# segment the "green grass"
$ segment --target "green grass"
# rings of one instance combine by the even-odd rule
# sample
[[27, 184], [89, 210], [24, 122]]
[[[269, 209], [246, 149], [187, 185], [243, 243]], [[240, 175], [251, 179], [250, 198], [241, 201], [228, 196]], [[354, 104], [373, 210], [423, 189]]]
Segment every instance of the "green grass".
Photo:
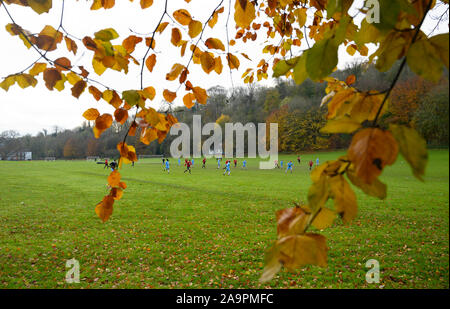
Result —
[[[257, 170], [257, 159], [249, 160], [249, 170], [233, 169], [231, 176], [223, 176], [212, 159], [208, 161], [206, 170], [200, 168], [200, 159], [196, 160], [192, 175], [183, 174], [183, 169], [171, 159], [171, 175], [164, 173], [160, 164], [151, 164], [146, 160], [124, 168], [122, 175], [128, 186], [122, 199], [114, 204], [114, 214], [108, 222], [102, 224], [93, 209], [107, 191], [105, 184], [108, 173], [102, 166], [87, 161], [27, 162], [0, 162], [0, 288], [298, 288], [449, 288], [449, 150], [432, 150], [424, 184], [414, 178], [409, 167], [400, 156], [394, 166], [386, 168], [380, 179], [388, 184], [388, 198], [383, 201], [363, 195], [357, 188], [359, 212], [355, 221], [346, 227], [339, 218], [332, 227], [323, 231], [330, 248], [327, 268], [309, 267], [292, 272], [282, 271], [269, 283], [261, 284], [257, 282], [263, 267], [264, 251], [276, 237], [275, 211], [305, 200], [310, 181], [306, 161], [319, 157], [322, 162], [335, 158], [341, 153], [304, 154], [301, 166], [296, 165], [292, 175], [280, 170]], [[65, 283], [66, 259], [76, 258], [81, 264], [81, 284]], [[373, 258], [379, 261], [381, 269], [381, 283], [369, 284], [365, 282], [366, 261]], [[284, 162], [296, 156], [283, 156]]]

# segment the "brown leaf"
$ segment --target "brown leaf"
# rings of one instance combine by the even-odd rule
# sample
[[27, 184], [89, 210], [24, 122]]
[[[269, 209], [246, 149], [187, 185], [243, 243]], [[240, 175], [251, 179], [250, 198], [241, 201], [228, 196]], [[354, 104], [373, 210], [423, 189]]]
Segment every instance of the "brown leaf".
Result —
[[368, 184], [372, 184], [375, 179], [379, 176], [386, 165], [392, 165], [396, 160], [398, 153], [398, 146], [396, 141], [390, 132], [376, 128], [368, 128], [358, 132], [354, 135], [350, 146], [348, 150], [348, 159], [354, 164], [356, 176]]

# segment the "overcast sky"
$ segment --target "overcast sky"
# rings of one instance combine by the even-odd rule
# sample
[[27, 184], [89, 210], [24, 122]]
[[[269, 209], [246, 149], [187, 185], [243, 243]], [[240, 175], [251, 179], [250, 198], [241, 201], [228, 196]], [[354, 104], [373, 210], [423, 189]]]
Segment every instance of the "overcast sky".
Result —
[[[71, 96], [70, 84], [66, 81], [66, 89], [61, 92], [48, 90], [39, 76], [36, 88], [29, 87], [24, 90], [14, 84], [7, 92], [0, 88], [0, 132], [7, 130], [15, 130], [23, 134], [36, 134], [44, 128], [51, 132], [54, 126], [70, 129], [80, 125], [84, 120], [81, 115], [87, 108], [94, 107], [101, 112], [113, 113], [114, 109], [102, 99], [98, 103], [87, 91], [77, 99]], [[74, 36], [81, 39], [86, 35], [93, 37], [94, 32], [106, 28], [113, 27], [121, 36], [112, 44], [121, 44], [122, 40], [133, 32], [147, 36], [151, 35], [163, 11], [164, 0], [155, 0], [153, 5], [145, 10], [140, 10], [139, 1], [117, 0], [114, 9], [93, 11], [89, 10], [92, 1], [84, 1], [66, 0], [63, 23], [65, 29]], [[156, 35], [157, 64], [152, 74], [144, 69], [144, 87], [154, 86], [158, 94], [152, 102], [152, 107], [158, 108], [162, 101], [162, 89], [174, 91], [178, 88], [178, 81], [169, 82], [165, 80], [165, 74], [170, 71], [172, 64], [176, 62], [186, 65], [191, 55], [187, 48], [185, 58], [180, 58], [179, 50], [170, 44], [170, 27], [177, 26], [166, 16], [163, 21], [168, 21], [169, 25], [162, 35]], [[92, 52], [86, 50], [80, 41], [76, 41], [80, 49], [76, 56], [66, 51], [63, 40], [60, 48], [62, 52], [55, 51], [47, 54], [52, 60], [65, 55], [75, 65], [82, 65], [92, 73], [88, 76], [120, 91], [140, 88], [140, 67], [130, 62], [128, 75], [108, 69], [102, 76], [97, 76], [91, 68]], [[11, 22], [3, 7], [0, 7], [0, 78], [19, 72], [36, 60], [39, 56], [33, 48], [27, 49], [17, 36], [13, 37], [3, 29], [5, 25]], [[53, 1], [53, 7], [49, 14], [36, 15], [31, 9], [13, 5], [7, 6], [16, 23], [32, 32], [39, 32], [47, 24], [56, 28], [59, 24], [62, 1]], [[239, 57], [241, 64], [239, 71], [233, 70], [232, 79], [235, 87], [244, 85], [240, 78], [243, 72], [249, 67], [255, 68], [262, 56], [261, 50], [266, 44], [264, 34], [257, 41], [246, 45], [237, 44], [229, 49], [231, 53], [245, 52], [253, 61]], [[231, 88], [231, 79], [224, 55], [221, 56], [225, 68], [220, 76], [213, 72], [208, 75], [201, 70], [200, 66], [191, 64], [189, 68], [190, 72], [188, 79], [196, 86], [200, 86], [206, 89], [216, 85]], [[170, 0], [168, 10], [170, 14], [178, 8], [187, 8], [194, 19], [204, 22], [221, 0], [192, 0], [189, 5], [183, 0]], [[220, 14], [218, 23], [212, 31], [208, 26], [203, 36], [204, 41], [210, 37], [220, 38], [226, 44], [225, 24], [228, 12], [228, 1], [224, 0], [225, 12]], [[342, 47], [339, 51], [339, 61], [338, 68], [343, 68], [350, 61], [354, 61]], [[140, 62], [147, 48], [144, 44], [140, 43], [132, 55]], [[431, 32], [438, 21], [428, 18], [421, 29], [427, 34]], [[176, 106], [181, 106], [184, 89], [180, 89], [174, 102]], [[229, 24], [230, 40], [233, 36], [235, 24], [231, 14]], [[448, 21], [433, 33], [448, 32]], [[260, 83], [271, 86], [274, 82], [270, 79]], [[187, 30], [182, 30], [183, 39], [188, 39]], [[439, 7], [432, 15], [437, 16], [443, 9]], [[303, 41], [301, 49], [306, 49], [306, 45]], [[362, 59], [357, 52], [357, 58]], [[272, 43], [279, 42], [279, 38]], [[198, 37], [191, 41], [196, 42]], [[271, 57], [265, 54], [266, 59]]]

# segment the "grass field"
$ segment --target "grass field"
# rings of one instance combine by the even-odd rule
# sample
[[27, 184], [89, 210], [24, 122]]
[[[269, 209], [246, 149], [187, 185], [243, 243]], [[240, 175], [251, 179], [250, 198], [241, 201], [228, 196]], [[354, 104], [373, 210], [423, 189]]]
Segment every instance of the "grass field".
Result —
[[[319, 156], [321, 162], [335, 158], [341, 153], [304, 154], [300, 167], [295, 163], [293, 175], [280, 170], [257, 170], [258, 160], [250, 159], [246, 170], [232, 168], [231, 176], [222, 176], [223, 170], [217, 170], [215, 160], [208, 160], [207, 169], [200, 168], [200, 158], [196, 161], [190, 176], [171, 159], [171, 175], [163, 172], [160, 162], [152, 164], [144, 160], [123, 169], [122, 176], [128, 187], [122, 199], [115, 203], [113, 217], [104, 224], [96, 215], [93, 208], [107, 192], [106, 177], [109, 173], [103, 166], [88, 161], [24, 162], [0, 162], [0, 288], [295, 288], [449, 288], [449, 150], [432, 150], [424, 184], [415, 178], [401, 156], [393, 167], [387, 167], [380, 180], [388, 184], [388, 199], [381, 201], [364, 195], [356, 188], [360, 213], [354, 223], [346, 227], [339, 218], [332, 227], [321, 232], [328, 238], [329, 256], [327, 268], [309, 267], [293, 272], [282, 271], [270, 282], [264, 285], [257, 282], [263, 267], [264, 251], [276, 237], [275, 211], [305, 200], [310, 181], [306, 162]], [[65, 283], [66, 261], [72, 258], [79, 260], [81, 284]], [[381, 283], [369, 284], [365, 282], [366, 262], [371, 258], [380, 262]], [[297, 156], [283, 156], [284, 162]]]

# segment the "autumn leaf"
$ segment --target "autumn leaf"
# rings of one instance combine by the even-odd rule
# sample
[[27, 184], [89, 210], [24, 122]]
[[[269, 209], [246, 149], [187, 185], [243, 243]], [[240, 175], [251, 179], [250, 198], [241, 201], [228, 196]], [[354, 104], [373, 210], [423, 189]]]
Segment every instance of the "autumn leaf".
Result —
[[192, 20], [189, 24], [188, 29], [188, 33], [191, 38], [195, 38], [196, 37], [200, 34], [202, 30], [202, 26], [203, 26], [201, 22], [196, 20]]
[[355, 131], [360, 128], [361, 128], [361, 124], [358, 122], [353, 120], [349, 117], [345, 117], [337, 120], [328, 120], [327, 124], [323, 127], [321, 128], [320, 132], [325, 133], [351, 133]]
[[337, 65], [338, 61], [338, 44], [336, 44], [335, 40], [331, 38], [317, 42], [309, 51], [306, 58], [306, 68], [308, 75], [311, 79], [315, 80], [319, 80], [331, 74], [334, 69]]
[[102, 41], [106, 41], [108, 42], [119, 37], [118, 33], [112, 28], [107, 28], [94, 33], [94, 38]]
[[183, 98], [183, 102], [186, 107], [190, 109], [192, 107], [196, 104], [194, 103], [195, 97], [196, 96], [192, 93], [187, 93]]
[[189, 25], [192, 20], [192, 18], [190, 14], [187, 10], [183, 9], [179, 9], [179, 10], [174, 11], [173, 16], [180, 24], [185, 26]]
[[365, 193], [371, 196], [377, 197], [377, 198], [381, 199], [385, 199], [387, 195], [387, 187], [385, 184], [378, 180], [378, 178], [374, 179], [371, 184], [368, 184], [363, 181], [358, 177], [356, 176], [355, 172], [351, 169], [349, 170], [348, 170], [346, 174], [348, 178], [352, 183], [354, 185], [358, 187]]
[[104, 114], [102, 115], [97, 117], [95, 121], [95, 125], [93, 129], [95, 138], [99, 138], [102, 133], [111, 126], [113, 119], [111, 115], [109, 114]]
[[80, 80], [71, 88], [72, 94], [75, 98], [79, 98], [79, 97], [84, 91], [87, 85], [85, 81], [84, 80]]
[[225, 47], [221, 41], [219, 39], [215, 38], [209, 38], [205, 41], [205, 44], [208, 48], [212, 49], [216, 49], [220, 50], [225, 51]]
[[103, 198], [101, 202], [96, 205], [95, 210], [96, 213], [100, 219], [104, 222], [105, 222], [109, 219], [113, 212], [113, 208], [114, 200], [113, 196], [109, 195], [108, 195]]
[[246, 28], [250, 26], [252, 22], [255, 18], [255, 8], [253, 3], [247, 0], [236, 0], [234, 8], [235, 8], [234, 19], [236, 23], [237, 26], [241, 28]]
[[[344, 222], [348, 223], [353, 220], [356, 216], [357, 212], [357, 203], [355, 194], [348, 183], [342, 175], [338, 175], [330, 178], [329, 179], [330, 197], [334, 200], [335, 211], [341, 215]], [[321, 211], [324, 209], [323, 207]]]
[[140, 0], [140, 4], [142, 9], [145, 9], [149, 7], [153, 4], [153, 0]]
[[157, 55], [153, 54], [151, 55], [146, 59], [145, 63], [149, 71], [152, 72], [154, 67], [156, 63], [156, 56]]
[[45, 63], [35, 63], [33, 67], [29, 70], [29, 74], [33, 75], [34, 76], [38, 75], [43, 72], [47, 68], [47, 64]]
[[142, 41], [143, 39], [134, 35], [132, 35], [123, 40], [122, 45], [130, 55], [135, 49], [136, 45]]
[[114, 117], [117, 122], [123, 125], [126, 121], [128, 118], [128, 111], [122, 108], [118, 108], [120, 109], [116, 109], [114, 113]]
[[57, 69], [53, 68], [48, 68], [44, 71], [43, 76], [46, 86], [49, 90], [53, 90], [54, 87], [57, 81], [61, 80], [62, 78], [61, 74]]
[[379, 176], [386, 165], [392, 165], [396, 160], [398, 152], [398, 146], [396, 141], [390, 132], [376, 128], [368, 128], [360, 131], [353, 136], [351, 144], [348, 150], [348, 157], [355, 167], [356, 176], [368, 184], [371, 184]]
[[185, 68], [184, 65], [177, 63], [175, 63], [172, 67], [170, 72], [166, 74], [166, 80], [172, 81], [178, 78], [178, 77], [184, 69]]
[[425, 169], [427, 164], [428, 158], [428, 154], [426, 145], [426, 141], [412, 128], [407, 127], [402, 125], [391, 124], [389, 128], [397, 142], [402, 155], [409, 164], [411, 166], [414, 176], [423, 181], [422, 177], [425, 173]]
[[195, 97], [198, 102], [198, 103], [202, 104], [206, 104], [207, 102], [208, 96], [206, 90], [200, 87], [193, 87], [192, 90]]
[[169, 102], [173, 102], [173, 101], [176, 97], [176, 93], [174, 92], [168, 91], [170, 90], [165, 89], [163, 92], [163, 96], [165, 100]]
[[332, 226], [334, 221], [336, 217], [336, 212], [332, 210], [325, 207], [322, 207], [312, 222], [312, 225], [316, 228], [320, 230], [327, 228]]
[[203, 52], [200, 57], [200, 60], [203, 71], [207, 73], [208, 75], [215, 67], [215, 60], [213, 56], [208, 52]]
[[96, 108], [90, 108], [83, 113], [83, 117], [87, 120], [91, 121], [96, 120], [99, 115], [100, 117], [100, 114]]
[[230, 53], [227, 53], [227, 56], [226, 56], [228, 64], [231, 70], [232, 69], [236, 69], [236, 71], [239, 67], [240, 63], [238, 58]]
[[[89, 89], [89, 91], [95, 99], [97, 101], [99, 101], [102, 97], [102, 92], [99, 90], [94, 86], [89, 86], [88, 91]], [[91, 119], [94, 120], [96, 119]]]
[[177, 28], [173, 28], [172, 31], [171, 38], [171, 42], [174, 46], [178, 46], [178, 45], [181, 40], [182, 36], [180, 30]]

